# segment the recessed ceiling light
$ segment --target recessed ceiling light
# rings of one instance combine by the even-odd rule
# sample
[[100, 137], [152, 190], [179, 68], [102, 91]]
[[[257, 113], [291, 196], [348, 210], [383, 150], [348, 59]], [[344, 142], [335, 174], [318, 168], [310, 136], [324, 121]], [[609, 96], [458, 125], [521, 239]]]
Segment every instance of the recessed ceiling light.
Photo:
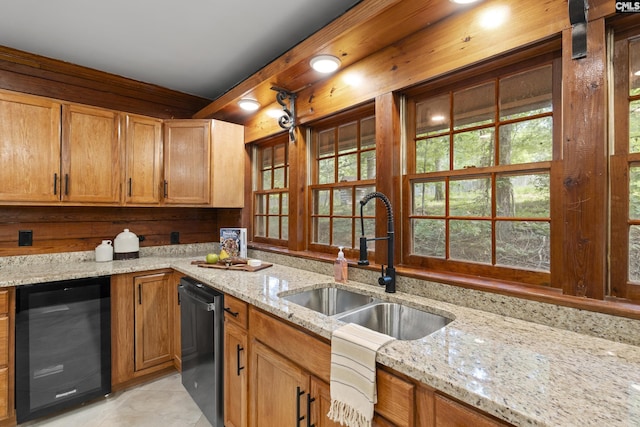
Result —
[[285, 114], [286, 113], [282, 110], [273, 108], [275, 109], [271, 109], [267, 110], [267, 115], [268, 115], [273, 118], [279, 118]]
[[245, 98], [244, 98], [239, 101], [238, 100], [238, 104], [243, 110], [248, 111], [255, 111], [259, 109], [260, 108], [260, 104], [255, 99]]
[[493, 7], [487, 9], [479, 15], [479, 20], [480, 26], [486, 29], [495, 29], [501, 26], [506, 23], [510, 14], [510, 9], [506, 6], [501, 5]]
[[341, 62], [337, 57], [330, 55], [319, 55], [312, 58], [310, 62], [311, 67], [315, 70], [322, 73], [330, 73], [336, 70], [340, 66]]
[[453, 3], [460, 4], [468, 4], [473, 3], [479, 1], [477, 0], [449, 0]]

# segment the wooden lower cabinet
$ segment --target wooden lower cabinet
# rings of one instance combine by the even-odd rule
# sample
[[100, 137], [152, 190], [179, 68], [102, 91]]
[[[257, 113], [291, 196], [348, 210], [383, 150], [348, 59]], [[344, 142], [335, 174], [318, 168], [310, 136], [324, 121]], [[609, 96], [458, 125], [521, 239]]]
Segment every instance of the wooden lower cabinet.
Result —
[[158, 270], [156, 271], [117, 275], [112, 276], [111, 283], [112, 361], [112, 387], [116, 389], [126, 387], [138, 379], [173, 366], [174, 352], [174, 317], [177, 300], [175, 296], [176, 288], [172, 270]]
[[225, 312], [224, 361], [224, 398], [225, 402], [224, 413], [224, 427], [246, 427], [248, 423], [248, 361], [247, 304], [227, 294], [224, 299]]
[[435, 397], [435, 425], [439, 427], [464, 427], [468, 426], [481, 427], [505, 427], [509, 425], [462, 404], [440, 394], [436, 392]]
[[173, 360], [173, 351], [172, 326], [173, 322], [172, 289], [170, 289], [170, 279], [172, 275], [170, 271], [134, 277], [134, 289], [136, 293], [135, 312], [135, 371], [141, 371]]
[[[249, 427], [301, 426], [334, 427], [340, 426], [327, 418], [330, 405], [330, 345], [326, 339], [315, 336], [294, 325], [265, 313], [250, 306], [248, 323], [249, 339]], [[377, 367], [378, 402], [375, 407], [373, 427], [457, 427], [476, 426], [483, 427], [503, 427], [507, 424], [471, 407], [453, 400], [429, 387], [383, 367]]]
[[15, 425], [14, 390], [14, 355], [15, 347], [14, 334], [15, 288], [6, 288], [0, 291], [0, 426], [9, 425]]
[[[297, 426], [339, 426], [327, 418], [330, 402], [329, 382], [330, 378], [330, 346], [326, 340], [313, 336], [291, 325], [252, 308], [249, 310], [250, 358], [250, 427], [265, 427], [290, 425]], [[414, 384], [386, 371], [378, 369], [378, 403], [375, 409], [374, 426], [397, 426], [408, 427], [414, 425]]]
[[310, 398], [310, 375], [302, 368], [260, 342], [256, 341], [252, 346], [251, 367], [251, 425], [257, 427], [293, 426], [300, 425], [297, 420], [303, 420], [307, 417], [306, 400]]

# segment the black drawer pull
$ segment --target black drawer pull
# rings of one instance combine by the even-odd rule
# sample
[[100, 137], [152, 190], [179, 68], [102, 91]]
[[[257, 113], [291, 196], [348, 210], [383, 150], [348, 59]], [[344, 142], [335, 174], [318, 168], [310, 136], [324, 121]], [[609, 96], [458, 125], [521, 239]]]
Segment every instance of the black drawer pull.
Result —
[[245, 367], [240, 365], [240, 352], [244, 350], [244, 349], [241, 345], [237, 344], [237, 376], [240, 376], [240, 371], [244, 369]]
[[224, 307], [224, 311], [228, 313], [234, 317], [237, 318], [239, 316], [239, 312], [234, 312], [229, 308], [231, 307]]
[[296, 396], [296, 427], [300, 427], [300, 421], [304, 420], [305, 416], [303, 414], [301, 417], [301, 412], [300, 397], [306, 393], [298, 386], [297, 385]]
[[313, 425], [311, 422], [311, 403], [315, 401], [316, 399], [311, 397], [310, 393], [307, 393], [307, 427], [315, 427], [315, 422]]

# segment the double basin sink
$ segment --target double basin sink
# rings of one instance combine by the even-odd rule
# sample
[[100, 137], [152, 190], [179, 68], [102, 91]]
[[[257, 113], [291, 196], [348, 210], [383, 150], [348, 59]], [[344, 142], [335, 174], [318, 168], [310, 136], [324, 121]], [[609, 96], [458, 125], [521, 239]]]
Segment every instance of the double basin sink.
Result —
[[426, 336], [446, 326], [452, 320], [446, 317], [399, 303], [382, 301], [371, 296], [332, 286], [326, 286], [320, 288], [303, 291], [281, 297], [285, 300], [348, 323], [353, 323], [390, 336], [400, 340], [415, 340]]

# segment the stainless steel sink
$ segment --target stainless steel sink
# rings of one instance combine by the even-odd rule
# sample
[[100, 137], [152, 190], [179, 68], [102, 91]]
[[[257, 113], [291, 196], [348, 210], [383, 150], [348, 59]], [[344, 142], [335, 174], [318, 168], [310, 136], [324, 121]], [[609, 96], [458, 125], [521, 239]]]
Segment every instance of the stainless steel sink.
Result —
[[324, 287], [305, 291], [283, 297], [281, 298], [286, 300], [324, 314], [330, 316], [345, 312], [365, 305], [374, 301], [373, 297], [366, 295], [339, 288], [331, 287]]
[[446, 317], [410, 307], [397, 303], [377, 302], [337, 317], [337, 319], [347, 323], [354, 323], [375, 331], [386, 334], [400, 340], [412, 340], [424, 337], [440, 329], [452, 321]]

